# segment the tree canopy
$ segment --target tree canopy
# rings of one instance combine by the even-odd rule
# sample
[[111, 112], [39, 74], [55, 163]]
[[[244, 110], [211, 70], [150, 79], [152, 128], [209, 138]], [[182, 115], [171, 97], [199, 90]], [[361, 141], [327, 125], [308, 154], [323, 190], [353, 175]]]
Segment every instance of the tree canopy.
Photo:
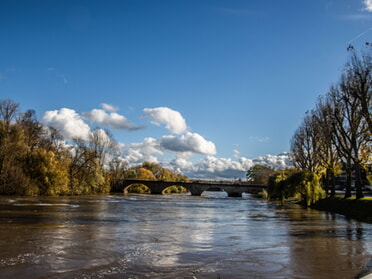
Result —
[[104, 193], [109, 192], [113, 183], [121, 179], [130, 178], [157, 180], [186, 181], [187, 177], [176, 171], [171, 171], [155, 163], [145, 162], [141, 165], [128, 168], [128, 163], [121, 159], [116, 142], [108, 131], [97, 129], [92, 132], [88, 140], [77, 138], [67, 144], [57, 130], [51, 127], [46, 127], [37, 121], [35, 110], [29, 110], [24, 113], [19, 113], [19, 105], [10, 100], [0, 100], [0, 194], [19, 195], [74, 195]]
[[372, 59], [369, 52], [365, 52], [360, 55], [351, 47], [350, 57], [337, 84], [333, 85], [327, 93], [319, 98], [315, 108], [306, 113], [302, 123], [295, 132], [291, 141], [291, 154], [294, 165], [301, 170], [314, 173], [321, 179], [325, 186], [325, 190], [335, 194], [336, 176], [343, 172], [346, 177], [346, 190], [345, 197], [351, 196], [352, 181], [355, 185], [357, 198], [363, 198], [362, 185], [369, 183], [365, 174], [370, 168], [372, 161], [371, 151], [372, 125]]

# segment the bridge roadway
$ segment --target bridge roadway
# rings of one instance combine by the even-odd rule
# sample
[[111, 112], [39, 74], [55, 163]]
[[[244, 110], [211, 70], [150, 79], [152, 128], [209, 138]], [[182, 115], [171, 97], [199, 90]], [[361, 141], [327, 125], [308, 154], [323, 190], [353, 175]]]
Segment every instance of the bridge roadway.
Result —
[[261, 191], [267, 188], [267, 186], [257, 185], [253, 185], [240, 183], [214, 182], [203, 182], [197, 181], [183, 182], [161, 181], [140, 180], [128, 179], [124, 179], [112, 186], [112, 191], [115, 192], [128, 193], [128, 189], [131, 185], [136, 184], [142, 184], [147, 186], [150, 190], [151, 194], [164, 194], [165, 190], [171, 186], [182, 186], [188, 190], [192, 195], [196, 195], [200, 196], [203, 192], [208, 190], [221, 191], [225, 191], [229, 197], [242, 197], [242, 193], [256, 193]]

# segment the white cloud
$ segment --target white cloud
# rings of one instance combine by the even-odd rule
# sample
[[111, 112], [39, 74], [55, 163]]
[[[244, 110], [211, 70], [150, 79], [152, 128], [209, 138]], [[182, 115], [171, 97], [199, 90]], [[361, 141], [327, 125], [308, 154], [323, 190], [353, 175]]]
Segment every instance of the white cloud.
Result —
[[187, 128], [186, 122], [182, 115], [179, 112], [166, 107], [158, 107], [156, 108], [145, 108], [144, 111], [144, 115], [153, 119], [152, 123], [159, 126], [163, 123], [170, 133], [179, 134], [186, 132]]
[[193, 167], [193, 163], [185, 158], [177, 156], [171, 163], [171, 165], [175, 166], [178, 169], [182, 172], [184, 171], [182, 170], [192, 169]]
[[205, 140], [203, 137], [196, 133], [187, 132], [187, 133], [179, 137], [174, 136], [170, 135], [168, 136], [163, 136], [160, 141], [160, 144], [164, 149], [177, 152], [190, 152], [208, 155], [212, 155], [216, 154], [216, 148], [213, 142]]
[[365, 6], [364, 10], [369, 11], [367, 12], [372, 12], [372, 0], [364, 0], [363, 3]]
[[236, 149], [234, 149], [233, 152], [233, 157], [237, 159], [240, 158], [240, 152]]
[[282, 153], [278, 155], [269, 155], [261, 156], [253, 160], [254, 165], [255, 164], [259, 164], [274, 168], [275, 169], [282, 169], [288, 166], [291, 166], [291, 163], [289, 157], [289, 153]]
[[111, 105], [112, 104], [101, 103], [101, 106], [103, 110], [111, 112], [115, 112], [118, 111], [118, 107]]
[[[104, 110], [100, 109], [94, 109], [89, 112], [87, 112], [83, 113], [84, 118], [91, 122], [92, 123], [96, 123], [103, 126], [109, 127], [116, 130], [135, 130], [139, 129], [139, 127], [135, 127], [126, 117], [115, 112], [108, 113]], [[113, 108], [112, 106], [111, 109]]]
[[86, 124], [78, 113], [71, 109], [66, 108], [62, 108], [59, 110], [48, 111], [43, 114], [41, 118], [41, 122], [48, 126], [51, 126], [55, 128], [60, 131], [64, 138], [69, 140], [75, 137], [78, 137], [84, 139], [88, 139], [90, 134], [90, 127]]
[[[120, 143], [121, 158], [129, 163], [130, 166], [137, 165], [147, 161], [158, 163], [165, 167], [178, 169], [184, 174], [191, 178], [210, 179], [214, 179], [219, 180], [224, 179], [245, 178], [247, 170], [255, 164], [260, 164], [278, 169], [280, 169], [291, 166], [288, 153], [276, 155], [267, 155], [252, 159], [241, 157], [240, 152], [236, 149], [233, 150], [232, 158], [222, 158], [216, 156], [216, 147], [213, 142], [207, 140], [199, 134], [188, 132], [185, 120], [180, 113], [165, 107], [159, 107], [157, 108], [144, 110], [146, 116], [152, 118], [157, 125], [163, 124], [171, 133], [182, 134], [180, 135], [165, 135], [158, 139], [150, 137], [144, 138], [143, 142], [126, 144]], [[117, 108], [111, 105], [103, 103], [101, 105], [103, 109], [94, 109], [81, 115], [72, 109], [65, 108], [45, 112], [41, 118], [41, 122], [48, 126], [52, 126], [60, 131], [64, 138], [69, 140], [75, 137], [88, 139], [91, 134], [91, 130], [88, 124], [83, 121], [88, 121], [115, 129], [124, 129], [131, 130], [136, 129], [131, 122], [121, 115], [115, 112]], [[199, 161], [192, 160], [198, 155]], [[98, 130], [97, 133], [104, 133], [104, 130]], [[252, 140], [258, 140], [261, 138], [252, 138]], [[105, 134], [98, 134], [104, 138]]]
[[[239, 178], [244, 179], [248, 169], [256, 164], [260, 164], [277, 169], [283, 169], [292, 166], [287, 153], [276, 155], [268, 155], [259, 157], [255, 159], [249, 159], [241, 156], [238, 160], [233, 160], [230, 158], [221, 158], [214, 156], [208, 156], [195, 163], [190, 162], [183, 158], [177, 158], [170, 163], [174, 167], [178, 167], [183, 173], [191, 178], [210, 179], [220, 180]], [[235, 154], [239, 154], [236, 151]]]
[[153, 138], [145, 138], [142, 143], [132, 143], [127, 145], [121, 144], [120, 148], [122, 152], [122, 157], [131, 165], [140, 164], [146, 161], [158, 163], [158, 158], [154, 155], [164, 155], [160, 148], [157, 140]]

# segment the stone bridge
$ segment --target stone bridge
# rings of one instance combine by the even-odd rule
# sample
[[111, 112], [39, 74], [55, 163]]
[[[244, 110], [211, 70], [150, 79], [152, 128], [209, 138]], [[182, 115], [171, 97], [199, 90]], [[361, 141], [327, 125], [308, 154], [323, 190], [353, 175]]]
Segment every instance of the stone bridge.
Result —
[[200, 196], [204, 191], [225, 191], [229, 197], [242, 197], [242, 193], [256, 193], [261, 191], [267, 188], [267, 186], [246, 184], [241, 183], [215, 182], [203, 182], [197, 181], [183, 182], [161, 181], [139, 180], [129, 179], [125, 179], [113, 185], [112, 190], [114, 192], [128, 193], [128, 189], [131, 185], [136, 184], [142, 184], [147, 186], [150, 190], [151, 194], [163, 194], [168, 187], [173, 186], [182, 186], [188, 190], [192, 195], [196, 195]]

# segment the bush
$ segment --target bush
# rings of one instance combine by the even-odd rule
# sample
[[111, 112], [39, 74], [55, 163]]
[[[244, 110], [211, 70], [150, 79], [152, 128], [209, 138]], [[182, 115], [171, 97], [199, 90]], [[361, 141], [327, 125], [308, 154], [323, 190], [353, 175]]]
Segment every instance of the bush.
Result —
[[308, 206], [325, 197], [325, 191], [320, 187], [319, 177], [314, 173], [306, 170], [302, 171], [297, 171], [293, 169], [289, 169], [284, 171], [278, 171], [272, 176], [269, 179], [268, 189], [270, 198], [278, 198], [282, 202], [290, 198], [297, 198], [301, 200]]
[[175, 186], [171, 186], [165, 189], [164, 193], [167, 194], [176, 194], [187, 193], [188, 191], [187, 189], [182, 186], [178, 186], [174, 185]]
[[127, 193], [131, 193], [144, 194], [149, 194], [150, 192], [150, 190], [146, 185], [142, 184], [131, 184], [126, 190]]

